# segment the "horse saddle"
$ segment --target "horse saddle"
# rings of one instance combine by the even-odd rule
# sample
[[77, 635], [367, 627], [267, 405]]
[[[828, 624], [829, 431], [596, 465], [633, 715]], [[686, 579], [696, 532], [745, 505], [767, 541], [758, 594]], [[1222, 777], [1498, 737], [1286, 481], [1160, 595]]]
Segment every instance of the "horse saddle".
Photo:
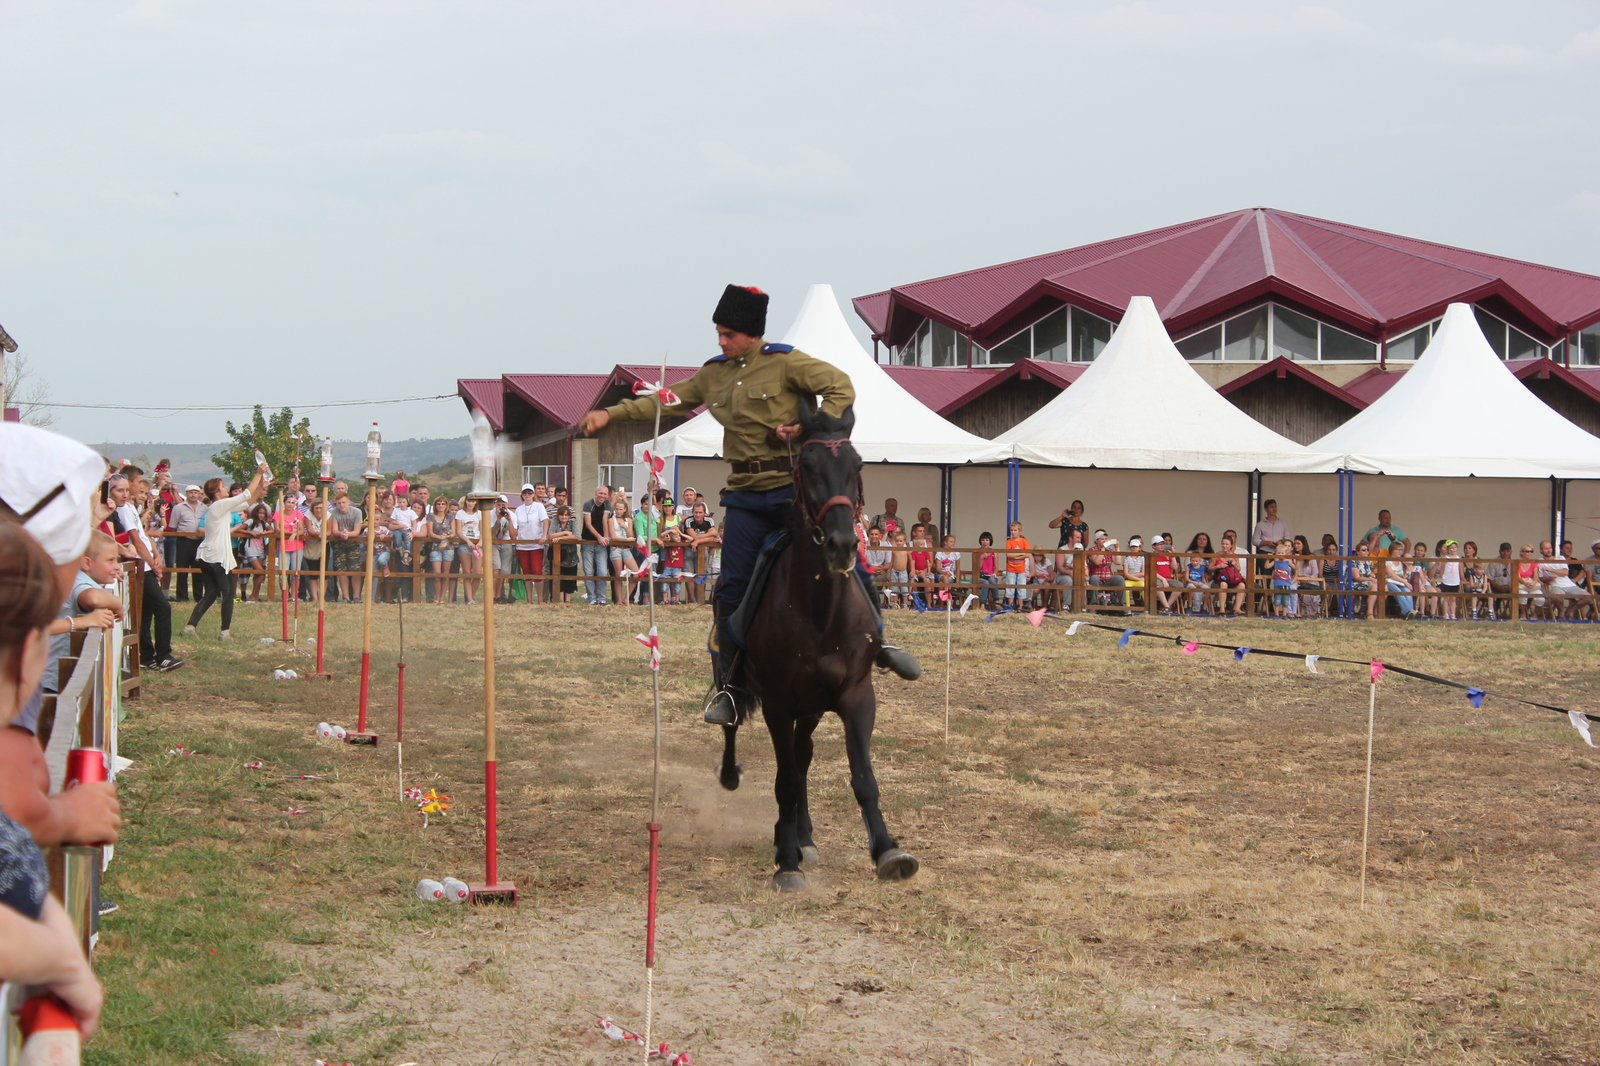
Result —
[[774, 564], [778, 558], [789, 545], [792, 538], [792, 531], [783, 528], [769, 536], [763, 544], [751, 574], [742, 600], [728, 620], [729, 635], [740, 648], [745, 647], [745, 635], [758, 609]]

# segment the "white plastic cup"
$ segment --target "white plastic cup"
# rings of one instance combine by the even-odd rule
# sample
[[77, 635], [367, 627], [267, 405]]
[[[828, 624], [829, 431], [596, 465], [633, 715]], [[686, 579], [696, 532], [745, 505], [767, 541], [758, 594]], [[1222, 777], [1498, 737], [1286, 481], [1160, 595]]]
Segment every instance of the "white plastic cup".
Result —
[[453, 877], [446, 877], [442, 883], [444, 891], [444, 898], [451, 903], [464, 903], [468, 898], [470, 893], [467, 884]]
[[435, 880], [424, 878], [417, 883], [415, 891], [417, 898], [426, 902], [435, 902], [447, 898], [445, 887], [439, 882]]

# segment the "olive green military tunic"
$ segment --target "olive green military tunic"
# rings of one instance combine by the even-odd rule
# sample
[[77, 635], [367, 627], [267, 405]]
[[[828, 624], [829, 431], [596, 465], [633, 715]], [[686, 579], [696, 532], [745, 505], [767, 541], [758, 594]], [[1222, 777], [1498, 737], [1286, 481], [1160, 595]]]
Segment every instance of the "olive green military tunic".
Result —
[[[723, 457], [735, 466], [727, 485], [730, 491], [766, 491], [786, 485], [793, 479], [788, 468], [748, 471], [740, 467], [788, 458], [787, 449], [773, 439], [771, 430], [798, 420], [800, 395], [821, 396], [821, 411], [836, 417], [855, 401], [855, 392], [848, 375], [833, 365], [783, 344], [767, 344], [737, 357], [716, 356], [690, 378], [670, 387], [681, 403], [663, 407], [664, 414], [685, 414], [702, 404], [724, 428]], [[659, 399], [650, 394], [625, 401], [605, 409], [610, 419], [653, 420]]]

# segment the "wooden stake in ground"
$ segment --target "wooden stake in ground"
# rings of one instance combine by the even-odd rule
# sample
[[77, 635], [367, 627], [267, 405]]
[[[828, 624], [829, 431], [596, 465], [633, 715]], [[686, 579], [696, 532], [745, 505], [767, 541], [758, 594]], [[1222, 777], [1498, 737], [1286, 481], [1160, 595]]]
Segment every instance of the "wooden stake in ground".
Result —
[[[475, 904], [486, 903], [516, 904], [515, 883], [500, 880], [498, 873], [496, 717], [494, 599], [491, 585], [486, 596], [480, 588], [483, 611], [485, 756], [485, 835], [486, 847], [485, 882], [469, 885], [469, 901]], [[500, 500], [496, 485], [496, 456], [492, 429], [482, 411], [474, 407], [471, 439], [474, 464], [473, 490], [468, 497], [477, 505], [480, 545], [492, 579], [494, 505]]]
[[952, 658], [951, 654], [954, 605], [954, 593], [952, 589], [949, 599], [945, 601], [947, 621], [946, 662], [945, 696], [944, 701], [944, 741], [947, 746], [949, 739], [950, 703]]
[[1369, 687], [1369, 721], [1366, 763], [1366, 773], [1360, 881], [1360, 907], [1365, 909], [1365, 890], [1370, 820], [1370, 806], [1372, 781], [1373, 748], [1375, 728], [1375, 700], [1377, 679], [1382, 669], [1381, 665], [1375, 662], [1372, 665], [1372, 674]]
[[405, 790], [403, 772], [403, 714], [405, 687], [405, 663], [403, 606], [406, 597], [402, 594], [397, 596], [399, 642], [395, 742], [397, 759], [397, 785], [399, 796], [403, 802]]
[[[652, 646], [652, 693], [654, 724], [651, 814], [647, 829], [649, 837], [646, 949], [645, 953], [646, 987], [645, 1062], [649, 1060], [652, 1040], [653, 1010], [653, 974], [655, 963], [659, 838], [659, 789], [661, 744], [660, 669], [655, 657], [656, 647]], [[662, 409], [665, 399], [659, 390], [655, 396], [656, 401], [653, 440], [648, 464], [647, 491], [653, 492], [658, 485], [655, 467], [658, 452]], [[649, 565], [649, 638], [653, 641], [659, 640], [655, 617], [655, 565]], [[666, 355], [664, 353], [657, 385], [665, 389]], [[646, 564], [654, 554], [651, 546], [646, 544]], [[658, 521], [658, 537], [662, 530], [660, 524], [665, 518], [664, 510]]]
[[367, 527], [363, 595], [363, 647], [360, 670], [358, 716], [358, 730], [347, 734], [346, 741], [351, 744], [374, 746], [378, 743], [378, 734], [367, 731], [367, 718], [370, 680], [372, 611], [375, 598], [374, 575], [374, 563], [376, 528], [376, 493], [378, 480], [370, 472], [364, 475], [367, 482], [366, 505], [366, 523]]

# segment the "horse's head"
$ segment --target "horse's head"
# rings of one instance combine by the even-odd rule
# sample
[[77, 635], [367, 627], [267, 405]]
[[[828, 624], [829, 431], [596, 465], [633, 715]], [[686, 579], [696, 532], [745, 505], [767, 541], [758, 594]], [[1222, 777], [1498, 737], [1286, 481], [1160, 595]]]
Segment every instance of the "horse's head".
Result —
[[813, 542], [822, 547], [828, 567], [839, 573], [851, 573], [857, 562], [856, 516], [860, 501], [862, 461], [848, 438], [854, 424], [853, 408], [847, 407], [839, 418], [819, 411], [810, 396], [801, 396], [799, 420], [802, 431], [796, 447], [796, 502], [802, 521]]

